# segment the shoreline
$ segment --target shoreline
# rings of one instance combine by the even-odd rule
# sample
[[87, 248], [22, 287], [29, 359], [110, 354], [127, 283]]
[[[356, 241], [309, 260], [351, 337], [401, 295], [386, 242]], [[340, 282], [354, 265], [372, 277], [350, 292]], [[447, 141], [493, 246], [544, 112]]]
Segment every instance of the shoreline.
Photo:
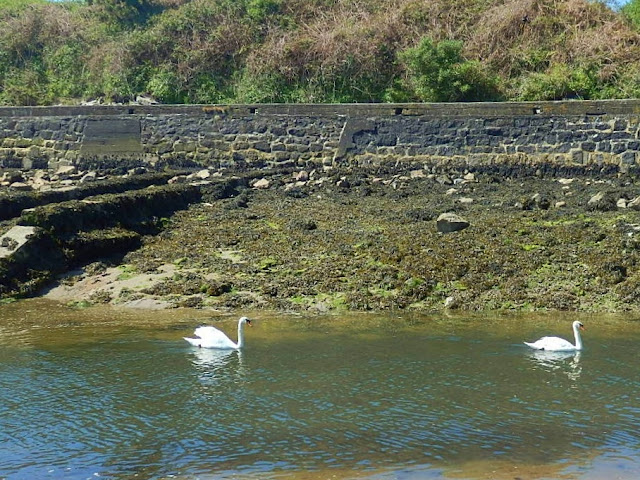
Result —
[[[207, 197], [165, 220], [164, 229], [157, 235], [143, 237], [142, 245], [115, 262], [96, 261], [66, 276], [46, 295], [50, 298], [97, 304], [135, 305], [140, 308], [192, 307], [226, 311], [242, 308], [292, 312], [327, 313], [337, 311], [513, 311], [638, 312], [640, 295], [640, 214], [633, 200], [640, 195], [640, 187], [630, 177], [555, 177], [531, 176], [504, 178], [488, 173], [432, 171], [425, 168], [403, 171], [347, 168], [322, 171], [301, 171], [255, 179], [228, 198]], [[437, 221], [442, 213], [453, 213], [469, 225], [464, 229], [443, 234]]]

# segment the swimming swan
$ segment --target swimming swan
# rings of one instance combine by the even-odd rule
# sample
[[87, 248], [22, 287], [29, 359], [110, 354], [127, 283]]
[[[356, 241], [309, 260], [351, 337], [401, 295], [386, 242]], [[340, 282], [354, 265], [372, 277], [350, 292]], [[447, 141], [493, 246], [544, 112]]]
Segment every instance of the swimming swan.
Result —
[[194, 334], [199, 338], [194, 338], [184, 337], [185, 340], [194, 346], [203, 348], [224, 349], [241, 349], [244, 345], [244, 324], [251, 326], [251, 320], [243, 316], [238, 320], [238, 342], [237, 344], [227, 337], [223, 332], [212, 326], [204, 326], [196, 328]]
[[538, 350], [555, 351], [563, 351], [582, 350], [582, 342], [579, 330], [584, 330], [583, 324], [579, 321], [573, 321], [573, 328], [576, 345], [574, 345], [564, 339], [557, 337], [544, 337], [532, 343], [523, 342], [530, 347]]

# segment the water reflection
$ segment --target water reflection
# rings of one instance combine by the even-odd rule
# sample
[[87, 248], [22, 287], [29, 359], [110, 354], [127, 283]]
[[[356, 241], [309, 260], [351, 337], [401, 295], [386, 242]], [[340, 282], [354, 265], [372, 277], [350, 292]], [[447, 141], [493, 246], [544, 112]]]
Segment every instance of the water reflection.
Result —
[[210, 385], [230, 379], [235, 381], [244, 375], [245, 371], [243, 361], [243, 353], [238, 350], [229, 350], [198, 348], [190, 348], [190, 357], [191, 363], [195, 368], [197, 376], [201, 383]]
[[529, 359], [533, 362], [535, 368], [538, 368], [548, 372], [558, 372], [563, 373], [571, 380], [578, 380], [582, 372], [582, 367], [580, 363], [582, 351], [557, 351], [531, 350], [528, 355]]

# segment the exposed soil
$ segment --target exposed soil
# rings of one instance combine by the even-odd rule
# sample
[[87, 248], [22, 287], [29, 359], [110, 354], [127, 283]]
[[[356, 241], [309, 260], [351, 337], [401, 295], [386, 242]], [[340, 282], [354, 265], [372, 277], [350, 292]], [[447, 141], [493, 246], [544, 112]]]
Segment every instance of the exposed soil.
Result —
[[[627, 176], [544, 176], [506, 177], [485, 172], [433, 173], [425, 169], [402, 173], [360, 170], [335, 171], [299, 173], [272, 177], [253, 188], [238, 189], [236, 196], [220, 200], [204, 195], [204, 201], [174, 215], [160, 235], [145, 237], [141, 248], [126, 255], [121, 264], [93, 263], [46, 294], [51, 297], [80, 302], [113, 303], [147, 307], [179, 306], [307, 311], [411, 309], [433, 311], [445, 308], [473, 310], [560, 310], [616, 312], [640, 310], [640, 214], [631, 200], [640, 195], [640, 183]], [[443, 212], [454, 212], [471, 224], [467, 229], [439, 234], [435, 221]], [[598, 193], [603, 193], [601, 200], [588, 202]]]

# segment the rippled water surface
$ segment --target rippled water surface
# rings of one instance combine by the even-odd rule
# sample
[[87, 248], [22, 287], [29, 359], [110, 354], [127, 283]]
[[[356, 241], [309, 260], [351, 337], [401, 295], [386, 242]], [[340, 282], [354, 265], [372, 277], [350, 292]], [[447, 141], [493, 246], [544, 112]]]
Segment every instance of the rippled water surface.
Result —
[[[0, 478], [173, 478], [196, 479], [241, 478], [360, 478], [383, 479], [497, 478], [640, 479], [640, 390], [639, 359], [640, 323], [635, 318], [546, 316], [456, 317], [411, 315], [306, 317], [257, 315], [253, 327], [247, 331], [247, 348], [241, 353], [194, 349], [181, 339], [201, 323], [211, 322], [236, 338], [236, 318], [195, 311], [137, 312], [102, 309], [73, 310], [37, 299], [0, 307]], [[584, 352], [573, 354], [535, 354], [521, 343], [551, 333], [571, 339], [570, 322], [579, 317], [586, 325]]]

